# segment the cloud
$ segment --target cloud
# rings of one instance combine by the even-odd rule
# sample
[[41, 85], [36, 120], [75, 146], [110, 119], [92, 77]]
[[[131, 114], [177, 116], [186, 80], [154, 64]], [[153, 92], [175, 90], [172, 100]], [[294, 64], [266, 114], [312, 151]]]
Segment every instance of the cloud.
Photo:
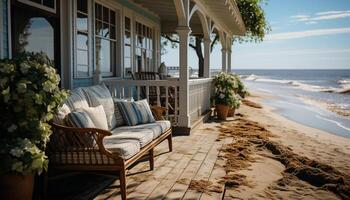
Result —
[[312, 15], [306, 15], [302, 14], [290, 16], [290, 18], [293, 20], [291, 21], [301, 22], [305, 22], [305, 24], [315, 24], [320, 21], [329, 20], [340, 19], [350, 17], [350, 10], [346, 10], [344, 11], [331, 11], [319, 12]]
[[290, 32], [271, 34], [266, 36], [265, 40], [267, 41], [286, 40], [302, 38], [309, 37], [327, 35], [342, 34], [346, 33], [350, 33], [350, 27], [344, 27], [346, 28], [342, 28], [324, 29], [318, 29], [310, 30], [295, 32]]

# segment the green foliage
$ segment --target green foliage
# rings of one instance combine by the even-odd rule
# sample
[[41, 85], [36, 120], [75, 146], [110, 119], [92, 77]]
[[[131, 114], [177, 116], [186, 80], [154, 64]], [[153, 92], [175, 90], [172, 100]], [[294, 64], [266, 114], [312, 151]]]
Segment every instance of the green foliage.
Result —
[[221, 72], [215, 76], [213, 80], [214, 88], [215, 86], [215, 91], [214, 96], [215, 104], [221, 104], [231, 106], [229, 107], [239, 108], [241, 102], [239, 97], [235, 92], [238, 86], [235, 77], [229, 74], [222, 72]]
[[264, 11], [261, 6], [261, 4], [267, 4], [267, 0], [235, 0], [240, 11], [241, 15], [246, 27], [246, 31], [247, 31], [245, 35], [241, 37], [237, 37], [234, 39], [240, 42], [261, 42], [265, 36], [265, 34], [272, 30], [271, 29], [271, 28], [268, 24], [267, 20], [266, 20]]
[[59, 88], [60, 77], [56, 72], [47, 56], [43, 54], [26, 53], [20, 55], [14, 59], [10, 60], [8, 59], [0, 60], [0, 122], [0, 158], [1, 162], [0, 169], [0, 174], [9, 173], [25, 174], [34, 173], [40, 173], [47, 168], [48, 161], [45, 152], [45, 148], [51, 134], [50, 125], [46, 122], [52, 119], [58, 107], [67, 96], [67, 92]]
[[241, 98], [245, 98], [246, 95], [247, 97], [248, 93], [248, 92], [244, 84], [241, 80], [238, 74], [231, 73], [233, 74], [229, 74], [232, 76], [236, 83], [237, 87], [235, 90], [235, 91]]

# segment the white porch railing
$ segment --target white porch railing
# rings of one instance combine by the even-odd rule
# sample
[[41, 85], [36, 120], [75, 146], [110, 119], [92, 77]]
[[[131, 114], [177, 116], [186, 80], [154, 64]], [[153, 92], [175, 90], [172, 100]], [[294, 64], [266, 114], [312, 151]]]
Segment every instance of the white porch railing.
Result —
[[178, 126], [179, 105], [178, 101], [179, 89], [179, 82], [177, 79], [171, 80], [133, 80], [127, 79], [121, 80], [110, 78], [105, 78], [102, 82], [108, 87], [111, 93], [113, 98], [128, 98], [132, 97], [136, 100], [147, 98], [147, 99], [151, 105], [155, 105], [162, 106], [166, 108], [166, 113], [165, 117], [172, 122], [172, 126]]
[[[166, 108], [166, 119], [171, 121], [173, 126], [179, 126], [178, 121], [180, 108], [179, 101], [179, 95], [181, 95], [179, 87], [179, 79], [159, 80], [138, 80], [122, 79], [106, 78], [101, 81], [109, 88], [113, 98], [128, 98], [133, 97], [136, 101], [147, 97], [147, 99], [151, 105], [158, 105]], [[212, 78], [206, 78], [204, 79], [195, 79], [189, 80], [189, 115], [192, 122], [199, 118], [202, 114], [210, 109], [211, 86]]]
[[189, 80], [189, 99], [190, 113], [189, 113], [191, 121], [192, 122], [196, 120], [209, 110], [210, 110], [210, 100], [212, 92], [212, 79], [210, 78], [202, 78], [200, 79], [193, 79]]

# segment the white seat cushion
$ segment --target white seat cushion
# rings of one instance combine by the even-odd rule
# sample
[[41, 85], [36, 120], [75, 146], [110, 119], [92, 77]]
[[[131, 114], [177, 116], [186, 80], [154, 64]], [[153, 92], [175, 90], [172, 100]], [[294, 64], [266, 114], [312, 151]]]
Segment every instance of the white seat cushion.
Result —
[[102, 105], [100, 105], [95, 107], [81, 108], [77, 109], [77, 111], [86, 113], [92, 121], [94, 125], [95, 128], [103, 129], [104, 130], [108, 130], [108, 125], [106, 115], [104, 109]]
[[132, 130], [135, 132], [146, 133], [150, 133], [153, 135], [153, 139], [155, 139], [171, 127], [170, 121], [164, 120], [160, 120], [162, 121], [157, 121], [153, 123], [141, 124], [133, 126], [122, 126], [117, 128], [119, 132], [120, 131], [123, 131]]
[[149, 129], [131, 129], [133, 128], [125, 129], [120, 129], [120, 127], [116, 128], [111, 131], [112, 135], [107, 137], [112, 138], [123, 140], [131, 140], [139, 142], [140, 146], [143, 147], [145, 146], [153, 140], [153, 134], [151, 130]]
[[116, 138], [112, 137], [114, 136], [108, 136], [104, 138], [104, 147], [109, 150], [113, 152], [119, 153], [124, 159], [128, 159], [130, 158], [139, 152], [141, 147], [139, 142], [135, 140], [124, 139]]

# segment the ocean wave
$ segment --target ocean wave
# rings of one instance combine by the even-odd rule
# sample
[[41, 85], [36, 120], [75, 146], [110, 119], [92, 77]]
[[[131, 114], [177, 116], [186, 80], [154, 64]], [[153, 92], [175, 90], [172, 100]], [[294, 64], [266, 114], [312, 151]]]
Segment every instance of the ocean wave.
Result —
[[314, 85], [301, 82], [300, 81], [290, 80], [273, 79], [266, 77], [258, 76], [254, 74], [250, 74], [252, 75], [246, 75], [241, 77], [242, 79], [247, 81], [262, 82], [278, 83], [283, 84], [287, 84], [298, 88], [306, 91], [317, 92], [337, 93], [346, 94], [350, 93], [350, 81], [349, 79], [345, 79], [337, 81], [340, 87], [339, 88], [333, 87], [329, 87]]
[[350, 79], [341, 79], [343, 80], [338, 80], [337, 83], [341, 85], [346, 85], [350, 84]]

